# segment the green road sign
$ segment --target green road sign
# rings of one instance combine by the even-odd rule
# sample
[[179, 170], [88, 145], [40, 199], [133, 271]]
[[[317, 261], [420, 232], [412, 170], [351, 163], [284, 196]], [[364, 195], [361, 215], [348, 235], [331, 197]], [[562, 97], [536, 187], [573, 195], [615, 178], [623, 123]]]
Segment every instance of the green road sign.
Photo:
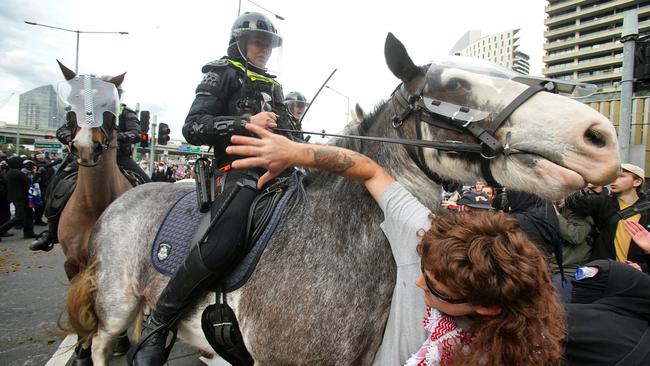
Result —
[[60, 149], [62, 148], [62, 144], [60, 143], [35, 143], [33, 148], [40, 149], [38, 148], [53, 149]]

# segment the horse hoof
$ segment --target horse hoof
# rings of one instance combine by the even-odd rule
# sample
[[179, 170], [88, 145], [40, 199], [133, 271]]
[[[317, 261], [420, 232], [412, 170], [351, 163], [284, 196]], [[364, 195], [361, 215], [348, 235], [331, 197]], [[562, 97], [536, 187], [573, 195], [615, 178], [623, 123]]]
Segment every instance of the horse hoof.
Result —
[[121, 356], [126, 354], [131, 346], [131, 344], [127, 335], [123, 335], [118, 338], [118, 340], [115, 345], [113, 351], [113, 356], [116, 357]]
[[93, 366], [92, 358], [88, 357], [84, 357], [86, 358], [77, 358], [72, 362], [72, 366]]

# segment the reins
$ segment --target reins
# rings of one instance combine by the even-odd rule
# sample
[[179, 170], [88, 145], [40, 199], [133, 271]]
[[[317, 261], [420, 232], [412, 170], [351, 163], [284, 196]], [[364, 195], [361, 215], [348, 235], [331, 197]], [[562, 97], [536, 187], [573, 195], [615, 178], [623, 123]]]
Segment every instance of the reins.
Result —
[[[490, 167], [490, 161], [500, 155], [508, 155], [520, 152], [507, 144], [503, 145], [495, 138], [494, 134], [514, 111], [538, 92], [544, 91], [553, 92], [556, 88], [554, 82], [546, 82], [530, 86], [509, 103], [492, 121], [488, 128], [481, 127], [478, 123], [487, 119], [491, 113], [423, 96], [423, 86], [414, 94], [409, 93], [403, 84], [399, 85], [392, 94], [389, 102], [393, 104], [393, 112], [392, 127], [398, 131], [400, 138], [392, 138], [372, 136], [361, 136], [304, 131], [275, 128], [277, 132], [319, 135], [398, 144], [405, 146], [410, 157], [418, 167], [422, 171], [434, 182], [440, 184], [444, 181], [425, 164], [423, 148], [430, 148], [447, 152], [477, 154], [481, 159], [481, 173], [489, 185], [495, 187], [500, 187], [499, 183], [493, 178]], [[479, 143], [468, 143], [450, 140], [438, 141], [431, 141], [423, 140], [420, 125], [422, 123], [464, 134], [469, 133], [477, 139]], [[402, 127], [405, 121], [414, 114], [418, 123], [415, 127], [416, 139], [403, 138], [404, 134]]]

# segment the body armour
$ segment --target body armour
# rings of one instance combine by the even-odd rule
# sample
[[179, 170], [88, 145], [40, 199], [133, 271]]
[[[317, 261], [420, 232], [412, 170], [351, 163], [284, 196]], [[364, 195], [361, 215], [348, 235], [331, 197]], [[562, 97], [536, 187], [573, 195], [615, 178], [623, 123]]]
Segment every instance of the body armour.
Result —
[[196, 90], [196, 97], [191, 107], [183, 127], [183, 135], [190, 144], [197, 145], [208, 145], [213, 147], [215, 156], [219, 165], [225, 165], [239, 157], [229, 156], [225, 153], [225, 148], [230, 145], [230, 137], [235, 134], [244, 135], [248, 134], [244, 127], [249, 120], [251, 116], [264, 111], [277, 113], [278, 117], [277, 123], [279, 128], [295, 129], [289, 117], [288, 112], [283, 102], [283, 94], [281, 86], [272, 76], [262, 72], [256, 72], [251, 69], [247, 70], [242, 63], [228, 58], [223, 58], [206, 64], [202, 69], [204, 76]]

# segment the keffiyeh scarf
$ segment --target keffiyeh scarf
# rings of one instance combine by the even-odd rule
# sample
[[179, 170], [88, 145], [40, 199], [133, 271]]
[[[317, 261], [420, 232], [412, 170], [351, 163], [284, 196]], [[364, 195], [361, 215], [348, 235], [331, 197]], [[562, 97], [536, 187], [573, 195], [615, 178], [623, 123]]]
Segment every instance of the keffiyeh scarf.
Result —
[[430, 335], [418, 352], [417, 352], [406, 362], [406, 366], [445, 366], [449, 365], [453, 358], [455, 352], [460, 349], [466, 349], [471, 342], [472, 338], [470, 333], [462, 329], [453, 318], [427, 306], [426, 311], [426, 315], [423, 320], [424, 327]]

